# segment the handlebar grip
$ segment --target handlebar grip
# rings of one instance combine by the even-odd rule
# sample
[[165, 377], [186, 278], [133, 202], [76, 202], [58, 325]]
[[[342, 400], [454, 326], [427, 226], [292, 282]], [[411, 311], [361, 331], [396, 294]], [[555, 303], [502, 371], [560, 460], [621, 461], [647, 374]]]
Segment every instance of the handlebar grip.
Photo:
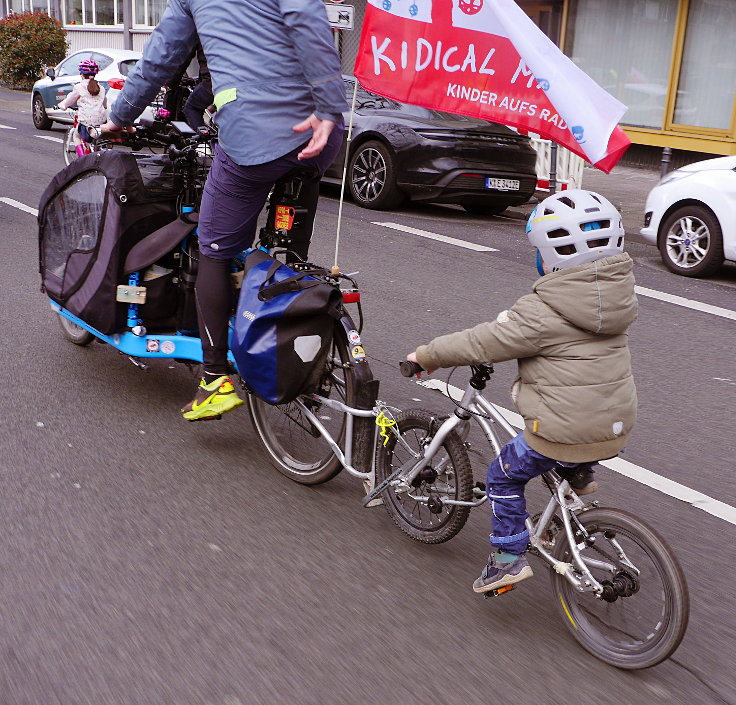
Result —
[[416, 363], [406, 360], [399, 363], [399, 367], [401, 374], [405, 377], [412, 377], [424, 371], [424, 368], [420, 365]]

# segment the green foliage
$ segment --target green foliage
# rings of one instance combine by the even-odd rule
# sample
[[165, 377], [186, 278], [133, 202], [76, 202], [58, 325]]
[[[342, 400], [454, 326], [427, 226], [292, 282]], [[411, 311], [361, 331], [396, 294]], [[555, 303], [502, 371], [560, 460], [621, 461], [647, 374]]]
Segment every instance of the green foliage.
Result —
[[24, 89], [30, 89], [35, 81], [39, 78], [44, 67], [57, 65], [65, 56], [67, 51], [66, 35], [59, 21], [41, 11], [12, 14], [0, 20], [0, 80], [12, 87]]

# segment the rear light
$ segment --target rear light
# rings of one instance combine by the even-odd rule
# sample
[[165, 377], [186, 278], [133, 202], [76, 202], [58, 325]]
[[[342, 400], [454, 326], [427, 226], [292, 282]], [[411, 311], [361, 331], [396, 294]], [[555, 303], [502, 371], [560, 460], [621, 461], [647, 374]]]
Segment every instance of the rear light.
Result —
[[125, 78], [111, 78], [107, 80], [108, 86], [112, 89], [118, 90], [122, 90], [125, 82]]
[[352, 289], [354, 290], [342, 290], [343, 300], [344, 303], [356, 303], [360, 302], [360, 291]]

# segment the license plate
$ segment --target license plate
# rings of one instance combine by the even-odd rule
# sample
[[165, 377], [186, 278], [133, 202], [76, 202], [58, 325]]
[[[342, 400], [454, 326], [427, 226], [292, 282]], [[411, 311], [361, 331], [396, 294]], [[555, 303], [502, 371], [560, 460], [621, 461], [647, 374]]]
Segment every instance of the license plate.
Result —
[[489, 178], [491, 177], [485, 179], [485, 188], [490, 189], [506, 191], [516, 190], [520, 190], [520, 181], [518, 180], [498, 178]]

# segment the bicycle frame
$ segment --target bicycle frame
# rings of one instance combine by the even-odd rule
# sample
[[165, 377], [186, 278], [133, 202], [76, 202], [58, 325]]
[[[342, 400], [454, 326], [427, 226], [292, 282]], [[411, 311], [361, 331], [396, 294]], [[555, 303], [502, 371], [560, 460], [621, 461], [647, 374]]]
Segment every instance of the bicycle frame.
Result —
[[[576, 518], [577, 513], [587, 508], [568, 483], [555, 472], [551, 471], [541, 475], [552, 495], [535, 526], [531, 518], [527, 518], [526, 524], [532, 549], [581, 592], [589, 591], [598, 596], [603, 595], [603, 587], [591, 574], [588, 566], [606, 571], [612, 576], [617, 572], [617, 567], [607, 562], [580, 555], [585, 542], [576, 544], [575, 529], [584, 530]], [[493, 458], [500, 453], [502, 445], [493, 424], [498, 424], [509, 436], [515, 436], [517, 432], [506, 420], [497, 407], [486, 399], [479, 390], [469, 384], [458, 404], [458, 409], [443, 422], [422, 455], [397, 471], [401, 479], [390, 483], [395, 485], [401, 482], [404, 489], [411, 488], [411, 482], [421, 470], [427, 458], [432, 458], [450, 432], [460, 427], [463, 438], [467, 435], [471, 418], [476, 421], [493, 450]], [[572, 564], [557, 560], [545, 547], [544, 537], [559, 508], [565, 536], [572, 552]], [[625, 565], [638, 575], [640, 571], [628, 559], [618, 542], [612, 538], [610, 542]], [[442, 498], [443, 503], [478, 507], [488, 499], [485, 494], [475, 502], [465, 502]], [[427, 498], [413, 496], [413, 500], [426, 502]]]

